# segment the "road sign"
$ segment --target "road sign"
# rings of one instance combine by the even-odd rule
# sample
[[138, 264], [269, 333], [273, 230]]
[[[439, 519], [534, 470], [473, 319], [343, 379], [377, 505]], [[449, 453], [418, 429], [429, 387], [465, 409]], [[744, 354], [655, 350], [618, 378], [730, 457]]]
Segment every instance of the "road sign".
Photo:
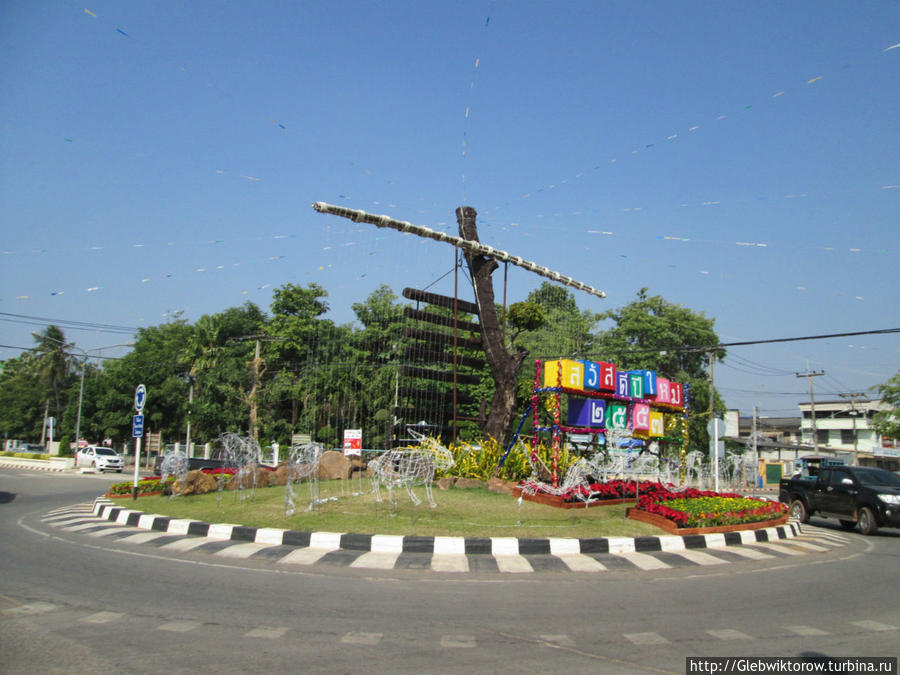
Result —
[[133, 415], [132, 438], [139, 438], [143, 436], [144, 432], [144, 415], [140, 414]]
[[146, 401], [147, 396], [147, 392], [146, 388], [144, 384], [139, 384], [136, 389], [134, 398], [135, 410], [140, 414], [144, 408]]
[[713, 418], [707, 425], [707, 430], [710, 436], [715, 436], [722, 439], [726, 434], [726, 424], [724, 420], [720, 418]]
[[362, 440], [362, 429], [344, 429], [343, 451], [345, 456], [355, 455], [357, 456], [361, 456]]

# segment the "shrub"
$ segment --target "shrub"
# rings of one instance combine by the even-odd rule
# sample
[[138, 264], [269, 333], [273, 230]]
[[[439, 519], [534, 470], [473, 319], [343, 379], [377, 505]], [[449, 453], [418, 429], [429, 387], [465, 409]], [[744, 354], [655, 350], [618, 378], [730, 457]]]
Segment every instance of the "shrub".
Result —
[[[446, 471], [438, 472], [436, 478], [451, 476], [463, 478], [471, 478], [485, 481], [494, 476], [496, 471], [498, 477], [505, 480], [518, 481], [531, 477], [532, 469], [529, 460], [531, 445], [520, 441], [516, 442], [499, 471], [498, 466], [506, 450], [494, 438], [489, 438], [479, 443], [460, 442], [449, 447], [455, 461], [455, 465]], [[567, 450], [560, 450], [558, 461], [558, 474], [564, 475], [569, 466], [578, 459]], [[552, 465], [553, 449], [541, 443], [536, 451], [541, 463], [550, 469]]]
[[[174, 477], [168, 477], [165, 482], [159, 477], [152, 477], [147, 479], [139, 480], [138, 485], [138, 495], [144, 495], [154, 493], [163, 492], [167, 486], [174, 481]], [[127, 482], [116, 483], [110, 486], [108, 490], [108, 494], [119, 495], [128, 495], [133, 493], [133, 481]]]
[[22, 453], [7, 451], [3, 451], [5, 452], [0, 453], [0, 456], [16, 458], [28, 459], [49, 460], [50, 456], [49, 454], [39, 453]]

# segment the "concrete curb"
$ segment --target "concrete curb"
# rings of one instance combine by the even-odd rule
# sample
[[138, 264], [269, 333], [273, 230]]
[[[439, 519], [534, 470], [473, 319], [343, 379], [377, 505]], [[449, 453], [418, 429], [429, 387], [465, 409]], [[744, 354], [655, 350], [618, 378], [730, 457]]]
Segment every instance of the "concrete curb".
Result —
[[94, 516], [123, 525], [172, 534], [200, 536], [215, 540], [226, 540], [322, 549], [394, 553], [419, 553], [445, 555], [482, 554], [498, 556], [551, 554], [558, 555], [674, 551], [690, 549], [719, 548], [794, 538], [802, 533], [799, 523], [789, 522], [782, 526], [753, 530], [713, 534], [594, 538], [524, 538], [502, 537], [469, 538], [457, 537], [388, 535], [298, 531], [227, 524], [215, 524], [150, 514], [119, 506], [105, 496], [94, 500], [93, 511]]
[[71, 467], [54, 465], [48, 460], [33, 460], [14, 458], [5, 458], [0, 458], [0, 468], [9, 468], [53, 472], [64, 472], [73, 473], [75, 468]]

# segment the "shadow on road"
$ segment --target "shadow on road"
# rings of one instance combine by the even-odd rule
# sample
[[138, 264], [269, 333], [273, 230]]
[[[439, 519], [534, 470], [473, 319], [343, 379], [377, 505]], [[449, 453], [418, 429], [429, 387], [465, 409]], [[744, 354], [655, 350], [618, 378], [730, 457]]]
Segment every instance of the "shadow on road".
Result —
[[15, 493], [4, 492], [0, 491], [0, 504], [4, 504], [12, 502], [16, 497]]

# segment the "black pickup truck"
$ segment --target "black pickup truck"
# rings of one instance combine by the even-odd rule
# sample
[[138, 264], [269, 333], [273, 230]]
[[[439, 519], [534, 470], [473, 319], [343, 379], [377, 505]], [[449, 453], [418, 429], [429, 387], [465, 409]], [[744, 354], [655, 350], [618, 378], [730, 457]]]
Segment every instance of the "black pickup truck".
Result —
[[846, 466], [834, 466], [820, 469], [817, 476], [799, 477], [781, 480], [779, 500], [789, 505], [790, 517], [804, 523], [813, 515], [838, 519], [844, 529], [851, 529], [857, 526], [862, 533], [868, 535], [873, 534], [881, 527], [900, 527], [900, 477], [886, 470], [870, 467]]

